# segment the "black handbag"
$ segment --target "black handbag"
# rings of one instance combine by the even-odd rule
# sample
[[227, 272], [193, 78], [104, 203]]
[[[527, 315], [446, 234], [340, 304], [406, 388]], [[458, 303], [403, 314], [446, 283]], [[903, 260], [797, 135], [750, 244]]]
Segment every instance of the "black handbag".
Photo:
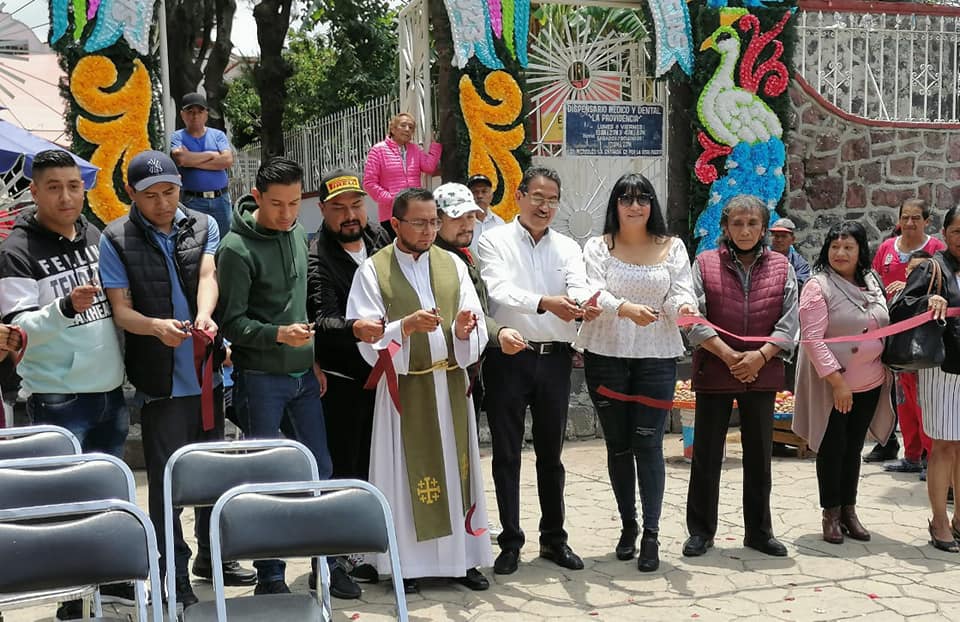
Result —
[[[895, 371], [915, 371], [921, 369], [941, 367], [945, 359], [944, 333], [947, 323], [942, 320], [930, 320], [922, 325], [886, 338], [881, 360], [884, 365]], [[925, 295], [912, 297], [909, 302], [904, 299], [894, 301], [890, 310], [890, 319], [892, 323], [912, 318], [927, 311], [930, 297], [934, 295], [943, 296], [943, 276], [940, 264], [935, 259], [930, 259], [930, 280]]]

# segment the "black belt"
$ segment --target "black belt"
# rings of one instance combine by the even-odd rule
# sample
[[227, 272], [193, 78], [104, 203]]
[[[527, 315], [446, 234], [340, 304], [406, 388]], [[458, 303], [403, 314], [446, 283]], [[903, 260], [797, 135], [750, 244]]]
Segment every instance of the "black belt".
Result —
[[554, 353], [568, 353], [570, 350], [570, 344], [566, 342], [560, 342], [556, 341], [550, 342], [541, 342], [527, 341], [527, 349], [532, 351], [538, 355], [546, 355]]
[[217, 198], [228, 192], [228, 187], [225, 187], [219, 190], [205, 191], [194, 191], [185, 189], [181, 190], [184, 195], [202, 198], [209, 198], [207, 199]]

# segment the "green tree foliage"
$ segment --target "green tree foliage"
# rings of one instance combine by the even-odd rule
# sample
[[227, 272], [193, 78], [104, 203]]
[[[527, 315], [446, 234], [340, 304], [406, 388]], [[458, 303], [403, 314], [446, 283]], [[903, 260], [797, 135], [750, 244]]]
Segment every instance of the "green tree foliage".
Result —
[[[303, 125], [311, 120], [398, 90], [396, 14], [385, 2], [370, 0], [351, 2], [343, 0], [319, 0], [311, 3], [298, 30], [290, 34], [282, 60], [292, 71], [285, 83], [286, 97], [283, 108], [282, 129], [286, 131]], [[232, 127], [232, 141], [239, 148], [261, 138], [262, 128], [261, 103], [251, 68], [231, 83], [225, 102], [224, 112]]]

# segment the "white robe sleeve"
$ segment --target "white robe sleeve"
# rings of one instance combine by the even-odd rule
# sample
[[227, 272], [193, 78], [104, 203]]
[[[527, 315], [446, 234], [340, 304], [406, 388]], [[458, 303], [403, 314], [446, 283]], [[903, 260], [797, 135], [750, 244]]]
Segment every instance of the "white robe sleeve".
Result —
[[487, 343], [488, 339], [485, 317], [473, 284], [469, 277], [466, 266], [461, 262], [456, 262], [459, 279], [460, 298], [459, 305], [460, 310], [469, 310], [477, 315], [477, 324], [466, 340], [460, 340], [454, 335], [453, 341], [455, 358], [459, 366], [465, 368], [469, 365], [477, 362]]
[[[347, 303], [346, 319], [378, 319], [387, 317], [373, 263], [369, 259], [364, 261], [355, 273]], [[361, 354], [370, 366], [376, 365], [379, 350], [386, 348], [392, 340], [401, 345], [393, 357], [394, 368], [398, 375], [407, 373], [409, 365], [409, 339], [403, 337], [401, 326], [402, 318], [389, 319], [383, 336], [379, 341], [372, 343], [359, 342], [358, 347]]]

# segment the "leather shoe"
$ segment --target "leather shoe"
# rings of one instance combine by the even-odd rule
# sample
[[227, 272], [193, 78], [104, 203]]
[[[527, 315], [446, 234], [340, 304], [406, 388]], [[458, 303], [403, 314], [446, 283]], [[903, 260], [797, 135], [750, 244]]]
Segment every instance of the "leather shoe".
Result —
[[744, 538], [744, 546], [761, 552], [771, 556], [786, 557], [788, 554], [787, 548], [775, 538], [771, 537], [767, 539], [758, 539]]
[[[236, 561], [223, 562], [224, 586], [247, 586], [256, 584], [257, 580], [257, 576], [255, 571], [244, 568]], [[210, 558], [197, 557], [194, 562], [192, 568], [192, 572], [195, 576], [208, 581], [212, 581], [212, 568]]]
[[893, 463], [884, 465], [884, 471], [888, 472], [907, 473], [919, 473], [923, 471], [923, 465], [921, 461], [913, 461], [903, 458], [898, 461]]
[[691, 535], [684, 544], [683, 551], [683, 556], [688, 557], [695, 557], [704, 555], [708, 549], [713, 547], [714, 543], [713, 539], [698, 535]]
[[863, 541], [870, 541], [871, 535], [867, 529], [861, 523], [856, 513], [854, 505], [847, 505], [841, 507], [840, 518], [840, 526], [844, 534], [856, 540]]
[[512, 574], [517, 571], [519, 559], [519, 550], [515, 549], [504, 549], [497, 557], [494, 564], [494, 573], [502, 575]]
[[573, 552], [571, 548], [565, 543], [558, 546], [554, 546], [546, 544], [541, 544], [539, 556], [553, 562], [562, 567], [572, 570], [579, 570], [585, 568], [581, 558]]
[[454, 578], [454, 581], [474, 591], [483, 591], [488, 589], [490, 584], [487, 578], [476, 568], [467, 569], [466, 576]]
[[638, 536], [638, 529], [635, 525], [632, 527], [625, 527], [622, 529], [619, 541], [615, 549], [615, 553], [618, 560], [628, 560], [633, 558], [637, 551], [636, 544]]
[[640, 546], [640, 553], [638, 557], [638, 570], [642, 572], [651, 572], [656, 571], [659, 567], [659, 548], [658, 533], [645, 529], [644, 530]]
[[842, 544], [844, 540], [840, 525], [840, 507], [832, 507], [828, 508], [824, 508], [822, 514], [822, 539], [826, 542], [833, 544]]

